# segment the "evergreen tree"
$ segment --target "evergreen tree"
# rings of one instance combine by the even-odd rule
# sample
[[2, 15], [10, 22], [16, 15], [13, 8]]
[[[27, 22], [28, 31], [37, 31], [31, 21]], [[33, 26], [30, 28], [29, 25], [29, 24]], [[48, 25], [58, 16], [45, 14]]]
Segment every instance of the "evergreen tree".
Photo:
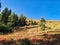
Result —
[[0, 13], [0, 23], [2, 19], [2, 15]]
[[17, 14], [14, 13], [12, 14], [8, 17], [8, 21], [7, 25], [15, 27], [16, 26], [18, 26], [18, 18]]
[[45, 30], [46, 26], [45, 27], [45, 22], [46, 22], [44, 18], [41, 18], [40, 22], [39, 26], [40, 25], [41, 30]]
[[2, 12], [2, 22], [6, 24], [7, 24], [8, 20], [8, 16], [11, 14], [11, 10], [8, 10], [8, 8], [5, 8]]
[[14, 22], [13, 26], [18, 26], [18, 18], [17, 14], [13, 13], [13, 20], [14, 18], [13, 24]]
[[33, 21], [32, 18], [29, 22], [30, 25], [36, 25], [37, 24], [36, 21]]
[[22, 14], [21, 13], [19, 20], [19, 25], [21, 26], [25, 26], [26, 24], [26, 17]]
[[47, 21], [43, 18], [41, 18], [40, 22], [43, 23], [45, 23]]

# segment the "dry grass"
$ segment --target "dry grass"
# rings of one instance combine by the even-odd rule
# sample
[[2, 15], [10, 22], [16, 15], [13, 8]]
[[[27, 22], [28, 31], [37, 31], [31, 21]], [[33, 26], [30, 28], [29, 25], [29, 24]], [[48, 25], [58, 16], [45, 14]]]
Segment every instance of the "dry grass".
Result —
[[[53, 34], [60, 34], [60, 22], [55, 22], [57, 21], [53, 22], [55, 21], [51, 22], [48, 21], [46, 24], [46, 26], [53, 28], [51, 29], [46, 29], [45, 31], [41, 31], [39, 28], [39, 27], [34, 28], [30, 29], [27, 29], [27, 31], [21, 31], [14, 33], [6, 35], [0, 35], [0, 42], [2, 40], [6, 40], [6, 41], [11, 39], [11, 38], [16, 40], [25, 38], [34, 39], [34, 38], [37, 39], [42, 39], [44, 37], [42, 36], [44, 33]], [[58, 31], [59, 31], [59, 32], [58, 33]]]

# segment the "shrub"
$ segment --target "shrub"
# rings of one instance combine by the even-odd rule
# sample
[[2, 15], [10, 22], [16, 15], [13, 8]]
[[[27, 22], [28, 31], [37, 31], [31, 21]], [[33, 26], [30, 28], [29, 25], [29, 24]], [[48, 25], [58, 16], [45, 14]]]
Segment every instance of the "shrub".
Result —
[[35, 22], [34, 20], [33, 25], [37, 25], [36, 20]]
[[44, 24], [40, 26], [41, 30], [45, 30], [46, 26]]
[[26, 17], [22, 14], [21, 13], [19, 20], [19, 25], [21, 26], [25, 26], [26, 24]]
[[44, 23], [45, 22], [47, 21], [43, 18], [41, 18], [40, 22]]
[[33, 25], [33, 21], [31, 19], [29, 22], [29, 25]]
[[30, 40], [26, 39], [23, 39], [20, 44], [21, 45], [32, 45]]
[[47, 27], [49, 29], [53, 29], [51, 27]]
[[6, 34], [12, 32], [12, 28], [7, 26], [3, 24], [4, 25], [0, 25], [0, 33]]
[[30, 20], [29, 23], [31, 25], [37, 25], [36, 21]]
[[41, 18], [39, 25], [41, 29], [41, 30], [45, 30], [46, 26], [45, 27], [45, 22], [46, 22], [44, 18]]

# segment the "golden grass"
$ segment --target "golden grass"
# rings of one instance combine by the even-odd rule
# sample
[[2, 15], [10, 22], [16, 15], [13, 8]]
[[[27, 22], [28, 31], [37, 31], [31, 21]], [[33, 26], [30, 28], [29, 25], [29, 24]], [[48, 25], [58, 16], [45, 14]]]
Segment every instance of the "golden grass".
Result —
[[14, 33], [6, 35], [0, 35], [0, 41], [3, 40], [10, 40], [11, 38], [16, 40], [25, 38], [34, 39], [34, 38], [37, 39], [42, 39], [44, 37], [42, 35], [46, 33], [47, 34], [60, 34], [60, 22], [54, 21], [56, 22], [53, 21], [51, 22], [46, 22], [46, 26], [49, 27], [53, 28], [51, 29], [47, 29], [44, 31], [40, 30], [39, 27], [28, 29], [26, 30], [28, 31], [21, 31]]

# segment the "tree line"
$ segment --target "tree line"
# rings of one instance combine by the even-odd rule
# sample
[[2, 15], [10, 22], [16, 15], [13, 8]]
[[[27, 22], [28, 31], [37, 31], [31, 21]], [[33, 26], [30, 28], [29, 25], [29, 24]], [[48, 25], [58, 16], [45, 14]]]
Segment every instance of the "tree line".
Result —
[[[27, 24], [26, 21], [27, 17], [26, 17], [22, 14], [21, 13], [19, 17], [16, 13], [12, 12], [12, 10], [7, 8], [5, 8], [0, 14], [0, 33], [9, 33], [14, 31], [12, 30], [15, 26], [16, 27], [26, 26]], [[28, 25], [35, 25], [39, 24], [41, 29], [41, 30], [45, 30], [46, 26], [45, 25], [46, 20], [43, 18], [42, 17], [39, 23], [35, 23], [37, 22], [32, 20], [33, 19], [29, 20], [29, 24]]]
[[[26, 22], [27, 17], [26, 17], [22, 14], [21, 13], [19, 17], [16, 13], [12, 12], [11, 8], [10, 10], [7, 8], [5, 8], [0, 14], [0, 33], [3, 32], [1, 33], [13, 32], [12, 28], [16, 27], [17, 26], [23, 26], [27, 25]], [[38, 24], [34, 21], [30, 20], [29, 25], [35, 25]]]

